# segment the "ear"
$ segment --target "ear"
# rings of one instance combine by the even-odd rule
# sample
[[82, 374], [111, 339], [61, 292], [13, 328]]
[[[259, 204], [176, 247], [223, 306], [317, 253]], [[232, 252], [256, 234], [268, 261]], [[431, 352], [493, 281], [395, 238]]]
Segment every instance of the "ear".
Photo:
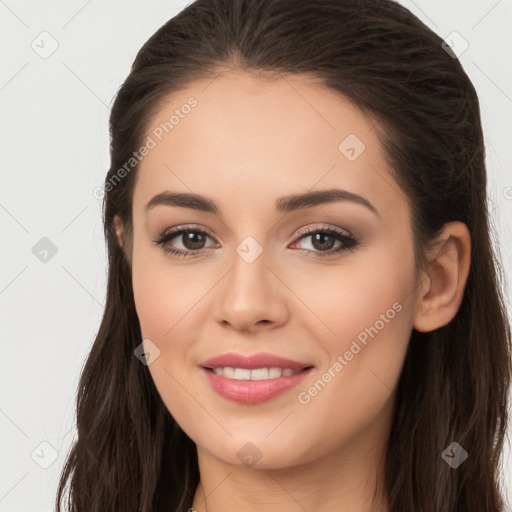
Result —
[[115, 215], [113, 220], [113, 224], [114, 230], [116, 234], [117, 241], [120, 247], [123, 248], [124, 244], [124, 227], [121, 219], [119, 215]]
[[435, 249], [435, 256], [429, 256], [429, 265], [422, 282], [417, 300], [414, 318], [414, 328], [421, 332], [428, 332], [448, 324], [455, 316], [461, 304], [470, 266], [471, 254], [471, 238], [467, 225], [461, 222], [455, 221], [445, 224], [439, 239], [439, 245]]

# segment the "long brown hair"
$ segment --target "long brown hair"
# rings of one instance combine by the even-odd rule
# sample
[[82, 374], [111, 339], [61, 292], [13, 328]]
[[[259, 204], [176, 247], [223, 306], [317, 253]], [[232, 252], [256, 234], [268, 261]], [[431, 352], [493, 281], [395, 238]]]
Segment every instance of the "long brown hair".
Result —
[[[398, 184], [410, 202], [413, 213], [414, 240], [419, 263], [444, 224], [454, 220], [465, 222], [471, 233], [471, 265], [462, 303], [453, 321], [428, 334], [413, 330], [398, 386], [385, 466], [385, 489], [392, 512], [499, 512], [504, 507], [499, 482], [500, 459], [507, 426], [507, 402], [511, 376], [511, 338], [502, 291], [502, 270], [492, 242], [487, 206], [485, 156], [478, 97], [459, 60], [442, 48], [443, 40], [410, 12], [393, 0], [196, 0], [159, 29], [139, 50], [130, 72], [116, 96], [110, 118], [111, 164], [105, 180], [104, 231], [108, 248], [108, 285], [104, 315], [79, 383], [76, 414], [78, 434], [62, 472], [55, 508], [59, 511], [65, 493], [69, 511], [87, 512], [112, 510], [126, 512], [186, 511], [190, 506], [199, 480], [196, 447], [168, 412], [146, 367], [133, 354], [142, 339], [131, 285], [130, 248], [125, 254], [116, 241], [113, 220], [119, 214], [130, 239], [132, 196], [137, 166], [120, 176], [119, 170], [142, 144], [150, 119], [168, 95], [199, 79], [213, 78], [224, 68], [279, 75], [308, 74], [346, 97], [375, 120], [379, 137]], [[440, 455], [454, 440], [470, 453], [466, 461], [457, 469], [451, 468]]]

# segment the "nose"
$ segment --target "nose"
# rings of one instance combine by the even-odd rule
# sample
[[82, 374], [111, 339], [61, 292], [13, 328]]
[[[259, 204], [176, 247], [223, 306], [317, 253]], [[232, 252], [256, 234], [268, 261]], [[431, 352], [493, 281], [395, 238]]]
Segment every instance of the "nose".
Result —
[[264, 250], [254, 261], [248, 262], [236, 252], [233, 257], [233, 265], [231, 269], [219, 285], [215, 302], [215, 314], [217, 321], [225, 327], [246, 332], [255, 332], [259, 330], [271, 330], [286, 323], [289, 317], [289, 306], [290, 292], [276, 269], [270, 267]]

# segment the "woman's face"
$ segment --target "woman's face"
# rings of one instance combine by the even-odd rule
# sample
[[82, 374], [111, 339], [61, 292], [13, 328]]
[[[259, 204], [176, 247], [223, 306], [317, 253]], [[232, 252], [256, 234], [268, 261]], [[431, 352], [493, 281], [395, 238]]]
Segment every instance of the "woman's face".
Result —
[[[410, 211], [405, 197], [391, 176], [371, 122], [347, 100], [328, 89], [296, 77], [266, 81], [244, 73], [234, 73], [197, 83], [173, 95], [150, 123], [133, 195], [134, 225], [132, 263], [134, 297], [152, 377], [167, 408], [201, 452], [229, 464], [274, 468], [289, 467], [340, 453], [360, 457], [359, 445], [370, 451], [386, 442], [394, 395], [413, 324], [417, 292]], [[163, 244], [154, 243], [164, 234], [183, 228], [190, 231], [168, 236]], [[178, 201], [160, 194], [188, 194]], [[210, 363], [206, 361], [224, 355], [229, 359]], [[179, 256], [165, 250], [183, 251]], [[332, 189], [339, 193], [319, 194]]]

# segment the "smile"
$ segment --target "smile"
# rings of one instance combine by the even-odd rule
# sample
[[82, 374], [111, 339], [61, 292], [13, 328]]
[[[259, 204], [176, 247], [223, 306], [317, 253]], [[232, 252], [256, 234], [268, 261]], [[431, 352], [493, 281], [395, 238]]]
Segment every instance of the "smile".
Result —
[[241, 380], [265, 380], [277, 378], [284, 376], [289, 376], [300, 372], [302, 370], [296, 370], [289, 368], [272, 367], [268, 368], [257, 368], [253, 369], [226, 367], [217, 367], [212, 370], [217, 374], [230, 379]]
[[[313, 370], [312, 366], [299, 370], [284, 369], [275, 367], [249, 369], [226, 367], [213, 369], [209, 368], [200, 368], [211, 388], [219, 395], [226, 399], [243, 404], [256, 404], [265, 402], [295, 387]], [[227, 371], [227, 375], [216, 373], [220, 370]]]

